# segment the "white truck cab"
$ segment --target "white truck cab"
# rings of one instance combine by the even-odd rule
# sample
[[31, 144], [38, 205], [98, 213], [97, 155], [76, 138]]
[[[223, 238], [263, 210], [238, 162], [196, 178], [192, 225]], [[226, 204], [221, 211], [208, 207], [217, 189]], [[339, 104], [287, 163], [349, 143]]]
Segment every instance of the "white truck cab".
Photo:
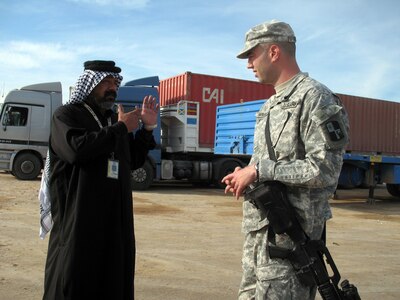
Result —
[[19, 89], [13, 90], [8, 93], [1, 108], [0, 119], [0, 170], [10, 171], [17, 178], [23, 180], [28, 180], [35, 179], [40, 173], [43, 167], [48, 147], [48, 143], [50, 132], [50, 125], [53, 112], [62, 104], [62, 87], [60, 82], [50, 82], [26, 86]]

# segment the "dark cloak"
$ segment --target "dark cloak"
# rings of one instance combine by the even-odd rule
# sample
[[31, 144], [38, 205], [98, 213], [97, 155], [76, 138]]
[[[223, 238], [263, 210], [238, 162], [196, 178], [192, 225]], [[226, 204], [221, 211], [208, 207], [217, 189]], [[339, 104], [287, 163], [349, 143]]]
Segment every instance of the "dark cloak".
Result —
[[[51, 210], [54, 223], [50, 236], [45, 274], [45, 291], [43, 299], [59, 300], [68, 299], [134, 299], [135, 240], [134, 235], [132, 194], [130, 172], [142, 166], [149, 150], [155, 148], [155, 142], [151, 132], [141, 129], [136, 132], [135, 136], [128, 134], [126, 126], [121, 122], [117, 122], [117, 115], [109, 111], [113, 125], [107, 126], [107, 118], [101, 115], [97, 109], [92, 107], [103, 126], [101, 130], [95, 119], [82, 104], [69, 104], [59, 108], [53, 116], [49, 149], [51, 161], [50, 194], [51, 200]], [[107, 178], [107, 166], [112, 152], [119, 163], [119, 180]]]

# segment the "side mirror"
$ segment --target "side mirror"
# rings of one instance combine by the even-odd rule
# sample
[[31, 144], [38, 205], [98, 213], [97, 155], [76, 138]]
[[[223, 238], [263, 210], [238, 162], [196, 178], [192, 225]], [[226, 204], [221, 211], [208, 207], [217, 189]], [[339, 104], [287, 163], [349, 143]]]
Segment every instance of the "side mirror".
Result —
[[6, 131], [8, 123], [9, 125], [10, 123], [10, 115], [9, 113], [11, 109], [11, 106], [8, 106], [5, 111], [4, 116], [2, 123], [3, 126], [3, 130]]

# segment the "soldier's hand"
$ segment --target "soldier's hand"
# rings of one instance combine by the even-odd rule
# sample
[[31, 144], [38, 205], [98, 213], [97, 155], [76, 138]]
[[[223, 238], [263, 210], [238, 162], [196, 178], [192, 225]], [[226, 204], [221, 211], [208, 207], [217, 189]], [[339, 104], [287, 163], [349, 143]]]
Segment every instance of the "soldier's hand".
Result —
[[226, 183], [225, 193], [231, 192], [238, 200], [240, 196], [242, 196], [245, 189], [252, 183], [257, 180], [257, 173], [253, 164], [244, 168], [236, 167], [234, 172], [224, 177], [221, 182]]

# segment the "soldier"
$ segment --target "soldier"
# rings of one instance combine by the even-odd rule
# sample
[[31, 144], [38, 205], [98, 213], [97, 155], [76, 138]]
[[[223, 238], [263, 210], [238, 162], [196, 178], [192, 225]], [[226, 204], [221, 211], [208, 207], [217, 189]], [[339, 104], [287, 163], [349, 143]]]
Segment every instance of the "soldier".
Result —
[[[284, 183], [287, 188], [287, 197], [297, 213], [302, 228], [311, 239], [322, 239], [326, 220], [332, 217], [328, 201], [332, 196], [336, 188], [342, 164], [342, 156], [348, 141], [348, 118], [339, 98], [326, 87], [301, 71], [295, 57], [295, 46], [296, 38], [292, 29], [288, 24], [274, 20], [253, 27], [246, 34], [244, 49], [236, 57], [248, 60], [247, 68], [251, 69], [260, 82], [273, 85], [276, 92], [263, 106], [257, 114], [254, 138], [254, 153], [248, 166], [244, 168], [239, 168], [222, 179], [226, 186], [225, 193], [231, 192], [237, 198], [243, 195], [246, 188], [259, 182], [274, 180]], [[238, 299], [315, 299], [316, 287], [303, 286], [295, 275], [293, 267], [287, 259], [270, 258], [268, 252], [268, 221], [252, 203], [245, 201], [243, 205], [243, 221], [242, 230], [245, 235], [242, 263], [243, 273]], [[286, 234], [275, 235], [276, 246], [290, 249], [294, 244]], [[275, 158], [269, 155], [266, 138], [269, 133]], [[265, 126], [269, 119], [269, 129]]]

